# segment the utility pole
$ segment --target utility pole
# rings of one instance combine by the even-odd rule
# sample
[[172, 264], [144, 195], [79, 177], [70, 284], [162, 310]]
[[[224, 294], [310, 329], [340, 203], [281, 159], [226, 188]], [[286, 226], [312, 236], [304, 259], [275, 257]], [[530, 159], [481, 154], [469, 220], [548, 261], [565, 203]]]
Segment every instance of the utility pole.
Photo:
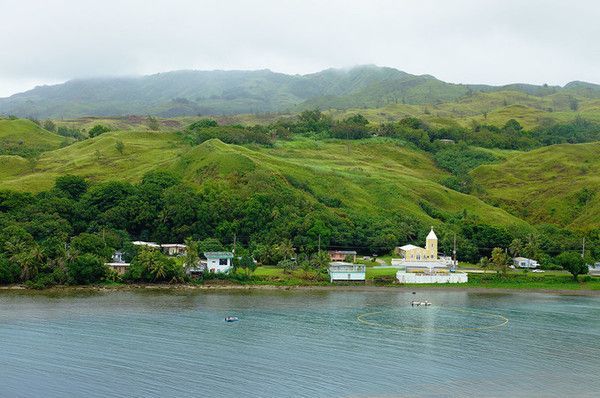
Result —
[[583, 259], [585, 256], [585, 237], [583, 237], [582, 247], [582, 251], [581, 256]]
[[321, 252], [321, 236], [319, 233], [318, 238], [318, 253], [320, 256]]
[[453, 266], [455, 267], [457, 266], [456, 257], [456, 233], [454, 233], [453, 246]]
[[236, 244], [236, 234], [234, 234], [233, 241], [233, 254], [235, 254]]

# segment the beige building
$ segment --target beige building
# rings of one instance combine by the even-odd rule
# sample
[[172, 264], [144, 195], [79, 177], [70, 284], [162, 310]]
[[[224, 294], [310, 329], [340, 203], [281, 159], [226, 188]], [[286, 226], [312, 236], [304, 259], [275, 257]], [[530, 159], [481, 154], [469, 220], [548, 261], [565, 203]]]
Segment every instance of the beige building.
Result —
[[396, 276], [399, 283], [417, 284], [418, 283], [464, 283], [468, 281], [468, 275], [465, 273], [456, 272], [451, 258], [438, 256], [438, 240], [432, 228], [426, 239], [426, 244], [424, 248], [409, 244], [395, 249], [402, 258], [392, 258], [391, 265], [398, 268]]
[[438, 240], [436, 235], [434, 232], [432, 226], [430, 233], [427, 235], [425, 248], [420, 247], [410, 244], [399, 247], [396, 248], [396, 252], [406, 261], [414, 262], [417, 261], [421, 261], [426, 262], [438, 259]]

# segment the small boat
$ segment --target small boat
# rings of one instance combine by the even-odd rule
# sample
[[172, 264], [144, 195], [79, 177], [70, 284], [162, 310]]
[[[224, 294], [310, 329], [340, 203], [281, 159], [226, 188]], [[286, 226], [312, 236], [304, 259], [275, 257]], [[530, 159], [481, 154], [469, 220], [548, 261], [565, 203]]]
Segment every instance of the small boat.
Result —
[[427, 301], [416, 301], [414, 300], [410, 302], [411, 306], [422, 306], [420, 305], [427, 306], [431, 306], [432, 304], [432, 303], [426, 300]]
[[239, 321], [239, 318], [234, 316], [229, 316], [224, 318], [225, 322], [234, 322]]

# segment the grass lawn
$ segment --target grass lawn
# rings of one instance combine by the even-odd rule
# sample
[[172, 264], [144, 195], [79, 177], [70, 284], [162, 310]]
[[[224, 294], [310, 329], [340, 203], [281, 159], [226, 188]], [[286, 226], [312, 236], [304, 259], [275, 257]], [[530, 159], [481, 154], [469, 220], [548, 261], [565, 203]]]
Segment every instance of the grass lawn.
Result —
[[579, 276], [579, 282], [575, 282], [570, 275], [561, 270], [562, 274], [538, 274], [534, 273], [522, 274], [510, 274], [505, 277], [500, 277], [493, 274], [469, 274], [469, 283], [463, 284], [471, 287], [494, 288], [523, 289], [573, 290], [600, 290], [600, 278], [596, 277]]
[[375, 278], [377, 278], [389, 276], [395, 276], [398, 270], [399, 269], [393, 268], [377, 268], [367, 267], [366, 272], [366, 276], [367, 280], [371, 280]]
[[[466, 287], [481, 288], [526, 289], [565, 290], [600, 290], [600, 277], [579, 276], [579, 282], [575, 282], [570, 274], [564, 271], [546, 271], [542, 273], [523, 272], [523, 270], [512, 270], [504, 277], [491, 273], [487, 274], [469, 273], [469, 282], [462, 284], [422, 284], [400, 285], [395, 283], [396, 268], [379, 268], [367, 267], [366, 272], [367, 284], [372, 285], [428, 287], [445, 287], [462, 288]], [[340, 283], [330, 284], [322, 274], [320, 278], [311, 278], [307, 279], [302, 271], [295, 271], [291, 274], [284, 274], [283, 269], [273, 266], [260, 266], [254, 273], [255, 280], [249, 283], [264, 284], [289, 285], [339, 285]]]
[[284, 273], [282, 268], [274, 267], [276, 266], [259, 266], [261, 267], [257, 267], [256, 271], [254, 273], [255, 276], [260, 277], [283, 277], [287, 276]]

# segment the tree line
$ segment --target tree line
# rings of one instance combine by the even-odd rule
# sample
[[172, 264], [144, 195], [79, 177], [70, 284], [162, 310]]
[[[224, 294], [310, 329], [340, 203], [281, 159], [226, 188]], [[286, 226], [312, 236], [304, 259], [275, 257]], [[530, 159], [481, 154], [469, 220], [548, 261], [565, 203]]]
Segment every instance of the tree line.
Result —
[[[386, 254], [402, 243], [422, 244], [429, 229], [422, 221], [405, 216], [381, 217], [345, 213], [342, 208], [331, 208], [319, 202], [310, 201], [284, 180], [269, 189], [258, 191], [252, 186], [229, 185], [221, 181], [208, 181], [199, 188], [191, 187], [169, 172], [156, 172], [147, 173], [137, 185], [117, 180], [93, 184], [78, 176], [62, 176], [57, 179], [52, 189], [35, 194], [0, 190], [0, 283], [27, 282], [44, 286], [64, 283], [83, 284], [114, 278], [104, 265], [116, 250], [121, 250], [131, 267], [124, 280], [154, 282], [185, 279], [184, 265], [157, 252], [140, 251], [130, 241], [143, 240], [164, 243], [187, 243], [197, 255], [205, 251], [230, 250], [236, 236], [236, 256], [240, 257], [241, 267], [251, 273], [250, 258], [260, 264], [277, 265], [287, 271], [323, 272], [326, 264], [325, 248], [352, 248], [364, 254]], [[546, 267], [562, 266], [561, 253], [577, 250], [582, 234], [550, 225], [542, 225], [531, 231], [493, 226], [465, 211], [455, 214], [443, 213], [423, 203], [422, 207], [441, 223], [438, 229], [440, 251], [450, 254], [456, 238], [459, 260], [476, 263], [483, 257], [493, 257], [493, 248], [510, 248], [510, 254], [536, 258]], [[600, 230], [587, 233], [589, 258], [600, 258]]]

